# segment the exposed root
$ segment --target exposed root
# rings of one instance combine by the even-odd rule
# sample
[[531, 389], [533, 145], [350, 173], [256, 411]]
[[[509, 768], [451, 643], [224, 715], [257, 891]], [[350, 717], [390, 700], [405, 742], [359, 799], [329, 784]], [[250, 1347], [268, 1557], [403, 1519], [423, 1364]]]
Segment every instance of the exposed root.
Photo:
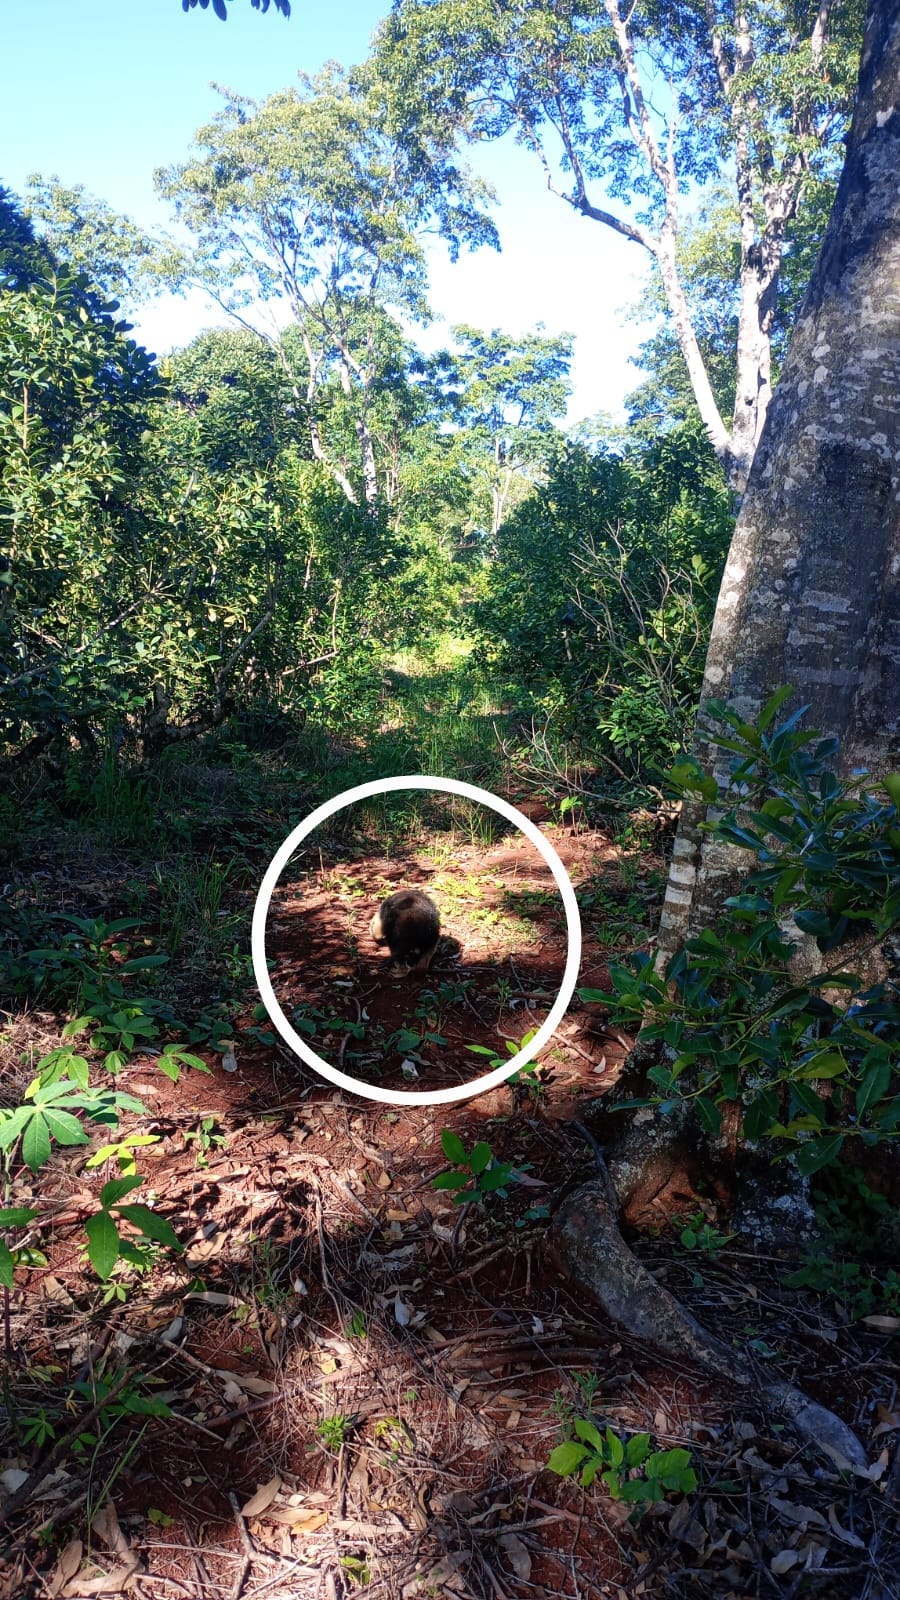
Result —
[[618, 1222], [618, 1205], [605, 1172], [566, 1196], [556, 1212], [550, 1232], [551, 1249], [558, 1266], [597, 1300], [607, 1314], [630, 1333], [669, 1355], [691, 1360], [744, 1389], [754, 1388], [762, 1404], [782, 1415], [805, 1441], [823, 1450], [840, 1465], [869, 1476], [866, 1453], [855, 1434], [836, 1416], [789, 1384], [764, 1380], [749, 1360], [709, 1333], [639, 1261], [622, 1238]]

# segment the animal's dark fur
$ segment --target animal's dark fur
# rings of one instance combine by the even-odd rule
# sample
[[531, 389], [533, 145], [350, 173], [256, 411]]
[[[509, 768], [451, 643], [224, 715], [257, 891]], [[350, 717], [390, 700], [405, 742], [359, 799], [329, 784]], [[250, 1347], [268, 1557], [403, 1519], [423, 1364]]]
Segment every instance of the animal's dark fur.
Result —
[[395, 893], [386, 899], [371, 921], [370, 928], [373, 937], [379, 942], [386, 943], [395, 962], [408, 967], [420, 966], [427, 969], [438, 943], [440, 931], [440, 918], [436, 907], [424, 893], [414, 890], [406, 890]]

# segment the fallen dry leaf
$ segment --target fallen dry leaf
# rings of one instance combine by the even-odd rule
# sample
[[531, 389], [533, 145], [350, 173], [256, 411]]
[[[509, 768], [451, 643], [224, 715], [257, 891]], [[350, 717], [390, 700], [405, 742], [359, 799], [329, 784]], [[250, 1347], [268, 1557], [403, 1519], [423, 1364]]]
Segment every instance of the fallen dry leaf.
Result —
[[511, 1533], [499, 1537], [498, 1544], [505, 1559], [518, 1581], [525, 1583], [530, 1581], [532, 1566], [531, 1556], [526, 1546], [518, 1535]]
[[72, 1539], [63, 1549], [48, 1585], [51, 1596], [56, 1597], [60, 1595], [64, 1587], [79, 1571], [83, 1554], [83, 1542], [79, 1539]]
[[282, 1486], [282, 1478], [277, 1475], [259, 1488], [241, 1508], [241, 1515], [245, 1517], [257, 1516], [262, 1512], [274, 1501]]

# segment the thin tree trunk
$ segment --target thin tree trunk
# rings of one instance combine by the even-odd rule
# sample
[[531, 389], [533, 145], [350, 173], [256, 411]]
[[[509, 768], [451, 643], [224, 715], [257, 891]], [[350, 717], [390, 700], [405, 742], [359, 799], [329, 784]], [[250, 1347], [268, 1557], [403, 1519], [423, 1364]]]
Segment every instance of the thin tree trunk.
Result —
[[[708, 654], [695, 747], [697, 757], [724, 777], [727, 771], [704, 722], [704, 705], [712, 698], [728, 699], [749, 719], [778, 686], [791, 684], [794, 705], [808, 704], [807, 723], [840, 740], [842, 769], [884, 772], [900, 759], [900, 174], [900, 2], [869, 0], [856, 108], [843, 173], [821, 250], [760, 441], [723, 578]], [[660, 930], [660, 958], [677, 949], [687, 934], [714, 916], [730, 878], [722, 852], [703, 843], [699, 828], [707, 808], [689, 803], [683, 808]]]

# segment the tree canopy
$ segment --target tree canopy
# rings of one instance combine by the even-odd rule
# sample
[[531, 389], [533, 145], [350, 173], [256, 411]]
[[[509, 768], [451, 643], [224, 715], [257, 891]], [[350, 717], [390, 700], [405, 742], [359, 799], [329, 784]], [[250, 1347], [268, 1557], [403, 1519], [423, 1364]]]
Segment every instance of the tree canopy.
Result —
[[[699, 412], [717, 454], [737, 488], [743, 486], [771, 394], [771, 339], [782, 263], [797, 218], [812, 189], [835, 182], [855, 79], [861, 11], [857, 0], [834, 4], [758, 4], [753, 0], [684, 0], [677, 5], [620, 5], [618, 0], [515, 0], [499, 9], [488, 0], [400, 0], [381, 29], [376, 55], [394, 123], [414, 148], [422, 138], [454, 143], [512, 136], [534, 155], [544, 184], [579, 214], [641, 247], [656, 268]], [[722, 415], [686, 287], [679, 247], [690, 195], [727, 172], [738, 223], [739, 258], [731, 422]]]

